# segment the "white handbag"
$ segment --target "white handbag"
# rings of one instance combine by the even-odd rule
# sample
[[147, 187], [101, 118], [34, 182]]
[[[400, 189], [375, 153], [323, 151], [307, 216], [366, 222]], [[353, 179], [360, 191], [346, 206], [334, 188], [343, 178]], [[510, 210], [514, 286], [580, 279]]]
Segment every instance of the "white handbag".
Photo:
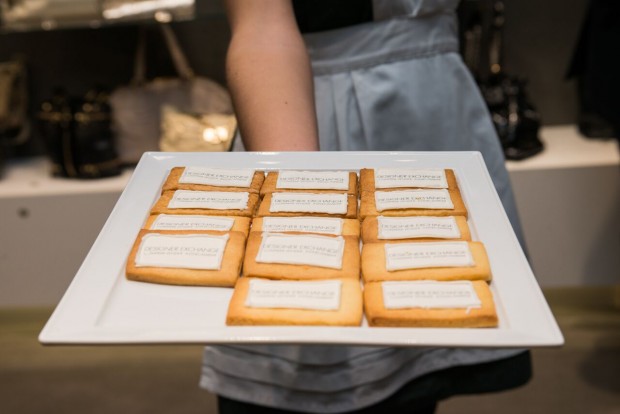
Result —
[[[175, 129], [174, 124], [180, 120], [187, 120], [189, 116], [197, 119], [211, 115], [233, 116], [233, 109], [229, 93], [217, 83], [204, 77], [196, 76], [187, 61], [170, 26], [164, 24], [160, 26], [178, 76], [174, 78], [157, 78], [149, 81], [145, 79], [145, 35], [142, 31], [139, 41], [133, 80], [130, 85], [119, 88], [112, 93], [110, 99], [113, 115], [113, 122], [117, 140], [117, 147], [121, 160], [126, 164], [137, 164], [144, 151], [160, 151], [160, 138], [166, 151], [197, 150], [204, 151], [208, 148], [219, 150], [227, 149], [224, 145], [213, 146], [205, 137], [211, 136], [208, 131], [202, 131], [198, 134], [193, 133], [189, 135], [179, 134], [183, 129], [180, 125], [173, 137], [168, 133], [162, 135], [162, 121], [168, 132]], [[195, 144], [177, 144], [187, 140], [193, 140]], [[170, 116], [175, 114], [187, 114], [185, 118]], [[162, 116], [164, 107], [168, 108], [166, 112], [167, 116], [165, 120]]]

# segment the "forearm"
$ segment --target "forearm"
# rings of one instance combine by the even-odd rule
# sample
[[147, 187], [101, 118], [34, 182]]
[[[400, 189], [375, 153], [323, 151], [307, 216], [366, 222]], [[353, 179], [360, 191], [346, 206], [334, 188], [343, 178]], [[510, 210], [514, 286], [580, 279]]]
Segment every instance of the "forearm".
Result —
[[318, 137], [311, 69], [307, 53], [300, 34], [291, 22], [277, 15], [281, 10], [271, 13], [263, 9], [257, 19], [246, 19], [241, 25], [234, 15], [231, 20], [233, 33], [227, 56], [226, 67], [228, 85], [232, 95], [242, 137], [247, 150], [257, 151], [318, 150]]

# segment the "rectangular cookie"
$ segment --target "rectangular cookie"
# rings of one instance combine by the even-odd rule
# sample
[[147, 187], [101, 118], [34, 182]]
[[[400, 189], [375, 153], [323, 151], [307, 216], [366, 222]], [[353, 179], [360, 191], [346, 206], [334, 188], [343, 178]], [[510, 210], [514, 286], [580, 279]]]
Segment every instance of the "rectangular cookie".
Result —
[[[151, 210], [149, 214], [183, 214], [227, 216], [235, 216], [252, 217], [258, 204], [259, 196], [257, 193], [238, 192], [216, 192], [178, 190], [174, 191], [167, 191], [162, 194]], [[234, 201], [243, 194], [247, 194], [247, 202], [244, 207], [240, 206], [234, 206], [237, 208], [220, 208], [227, 206], [218, 202], [229, 198]], [[184, 200], [203, 200], [204, 204], [199, 201], [181, 203], [185, 206], [171, 206], [171, 202], [176, 198], [180, 198]], [[208, 208], [209, 200], [217, 200], [218, 208]]]
[[[359, 280], [360, 270], [359, 238], [351, 236], [340, 236], [345, 241], [342, 255], [341, 268], [327, 267], [329, 257], [323, 262], [321, 266], [308, 264], [273, 263], [259, 262], [257, 259], [263, 238], [270, 233], [249, 232], [243, 268], [243, 275], [247, 277], [259, 277], [271, 279], [302, 280], [348, 278]], [[334, 236], [320, 235], [303, 235], [322, 239], [337, 238]], [[287, 260], [293, 255], [285, 253], [278, 256], [283, 260]]]
[[[485, 281], [474, 281], [470, 283], [480, 303], [479, 307], [404, 307], [386, 308], [385, 299], [389, 293], [385, 292], [383, 281], [364, 284], [364, 307], [367, 320], [369, 325], [375, 327], [427, 327], [450, 328], [473, 328], [494, 327], [498, 326], [498, 319], [492, 293]], [[428, 306], [434, 301], [427, 298], [438, 293], [426, 291], [424, 304]], [[407, 289], [401, 286], [397, 294], [402, 297]], [[414, 298], [403, 300], [403, 305], [407, 306], [407, 301], [416, 302]], [[443, 284], [451, 282], [437, 282], [439, 287]], [[420, 295], [420, 290], [413, 291]]]
[[[166, 191], [183, 190], [206, 191], [246, 191], [252, 193], [258, 193], [264, 181], [265, 176], [263, 171], [255, 171], [251, 173], [252, 170], [248, 169], [248, 175], [252, 175], [251, 180], [241, 183], [242, 179], [235, 180], [235, 171], [245, 171], [243, 170], [214, 169], [203, 167], [191, 167], [176, 167], [172, 168], [162, 187], [162, 193]], [[183, 176], [187, 169], [192, 169], [192, 173], [191, 177]], [[186, 182], [178, 182], [181, 180]]]
[[[256, 213], [256, 217], [263, 217], [267, 216], [280, 217], [306, 216], [327, 217], [336, 217], [353, 219], [357, 217], [357, 206], [358, 208], [357, 198], [353, 195], [341, 193], [314, 193], [289, 192], [285, 193], [275, 193], [267, 194], [261, 201]], [[345, 206], [341, 212], [320, 212], [321, 206], [318, 201], [319, 199], [339, 197], [347, 199], [343, 203]], [[297, 205], [290, 207], [290, 211], [273, 211], [273, 205], [278, 205], [277, 200], [283, 197], [293, 198], [296, 197], [300, 199]], [[317, 200], [317, 203], [308, 203], [305, 199]]]
[[[129, 280], [162, 284], [202, 286], [210, 286], [233, 287], [240, 274], [241, 266], [245, 248], [245, 236], [240, 232], [220, 232], [204, 231], [200, 232], [190, 231], [162, 231], [140, 230], [132, 248], [126, 264], [126, 276]], [[206, 235], [217, 236], [228, 236], [220, 263], [219, 269], [191, 268], [190, 260], [182, 255], [177, 255], [177, 261], [184, 264], [179, 266], [167, 262], [165, 267], [160, 264], [151, 266], [137, 266], [136, 261], [145, 237], [150, 235], [177, 236], [189, 236], [198, 237]], [[192, 256], [203, 256], [213, 254], [213, 246], [200, 241], [196, 246], [187, 244], [181, 239], [178, 241], [162, 244], [167, 250], [176, 252], [183, 250], [190, 252]], [[161, 244], [154, 247], [150, 244], [147, 248], [152, 249], [157, 248], [162, 249]], [[207, 253], [194, 253], [203, 251]]]
[[460, 193], [458, 189], [454, 190], [417, 190], [398, 190], [381, 191], [381, 195], [390, 195], [387, 193], [393, 193], [399, 191], [404, 191], [404, 194], [414, 195], [417, 194], [426, 194], [447, 191], [449, 198], [453, 205], [453, 208], [406, 208], [388, 209], [381, 211], [377, 209], [375, 196], [380, 192], [371, 192], [365, 191], [361, 192], [361, 197], [359, 217], [363, 220], [367, 217], [380, 216], [390, 216], [394, 217], [411, 216], [462, 216], [467, 217], [468, 213]]
[[[390, 280], [432, 280], [443, 281], [466, 280], [491, 280], [491, 271], [486, 250], [481, 242], [473, 242], [450, 242], [450, 244], [459, 243], [466, 243], [469, 248], [474, 266], [408, 268], [388, 271], [386, 260], [386, 244], [392, 243], [367, 243], [362, 246], [361, 262], [362, 276], [365, 283]], [[405, 243], [397, 243], [401, 248], [406, 249]], [[421, 242], [414, 242], [415, 247], [420, 248]], [[439, 243], [447, 244], [441, 242], [431, 242], [439, 247]]]
[[354, 219], [346, 219], [327, 217], [295, 216], [293, 217], [258, 217], [253, 219], [250, 232], [260, 232], [265, 231], [270, 232], [287, 233], [291, 232], [296, 233], [305, 233], [326, 234], [360, 237], [360, 224], [358, 220]]
[[159, 230], [180, 230], [203, 231], [234, 231], [243, 233], [247, 237], [252, 219], [248, 217], [234, 216], [219, 216], [197, 215], [178, 215], [156, 214], [149, 216], [143, 226], [144, 229]]
[[[329, 193], [340, 192], [357, 196], [358, 182], [358, 178], [356, 172], [348, 172], [348, 185], [346, 189], [342, 188], [323, 188], [326, 187], [330, 187], [329, 184], [325, 184], [318, 179], [323, 177], [313, 176], [313, 174], [328, 174], [331, 172], [325, 171], [298, 171], [301, 175], [305, 174], [307, 177], [307, 184], [308, 188], [290, 188], [291, 185], [284, 184], [282, 188], [278, 188], [278, 179], [281, 173], [277, 171], [272, 171], [267, 173], [265, 180], [260, 190], [261, 197], [274, 192], [314, 192], [318, 193], [325, 192]], [[317, 182], [319, 182], [319, 184], [312, 185]], [[325, 181], [330, 177], [326, 177]], [[311, 179], [316, 178], [315, 181]]]
[[[431, 184], [426, 185], [422, 184], [417, 185], [412, 182], [409, 186], [406, 180], [403, 180], [403, 186], [385, 187], [383, 189], [402, 190], [416, 188], [437, 188], [458, 189], [455, 173], [452, 169], [446, 169], [444, 170], [447, 187], [439, 186], [435, 186]], [[383, 188], [377, 188], [375, 184], [375, 169], [360, 169], [360, 192], [368, 191], [373, 192]], [[417, 169], [394, 169], [394, 171], [401, 170], [405, 172]], [[421, 171], [425, 171], [428, 169], [418, 169]]]
[[[439, 217], [433, 216], [399, 217], [369, 216], [363, 222], [361, 228], [362, 239], [363, 243], [389, 242], [395, 243], [402, 242], [421, 241], [419, 242], [446, 240], [471, 240], [471, 233], [465, 217], [461, 216], [453, 216]], [[380, 222], [392, 230], [388, 233], [379, 235], [379, 226]]]
[[[262, 279], [242, 277], [238, 280], [229, 304], [226, 321], [226, 325], [293, 325], [310, 326], [314, 325], [323, 326], [359, 326], [363, 320], [362, 293], [359, 281], [352, 279], [335, 279], [328, 281], [301, 282], [297, 281], [266, 281]], [[252, 307], [247, 304], [250, 287], [258, 294], [262, 289], [251, 281], [266, 282], [272, 284], [280, 284], [285, 283], [289, 294], [287, 301], [293, 299], [293, 306], [302, 306], [302, 303], [307, 303], [307, 290], [294, 286], [300, 284], [320, 284], [340, 282], [339, 308], [329, 310], [286, 307]], [[299, 295], [305, 296], [305, 302], [301, 302], [292, 296]], [[291, 306], [285, 303], [284, 306]]]

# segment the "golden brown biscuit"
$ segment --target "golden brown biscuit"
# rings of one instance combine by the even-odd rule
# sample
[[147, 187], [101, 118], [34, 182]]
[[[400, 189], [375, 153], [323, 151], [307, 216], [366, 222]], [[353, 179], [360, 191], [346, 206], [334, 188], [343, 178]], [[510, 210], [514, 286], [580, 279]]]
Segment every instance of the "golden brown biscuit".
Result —
[[363, 245], [361, 257], [361, 266], [363, 279], [365, 283], [380, 281], [395, 280], [431, 280], [444, 281], [467, 280], [483, 280], [487, 281], [491, 280], [491, 271], [486, 250], [481, 242], [467, 242], [469, 246], [475, 265], [470, 267], [446, 267], [424, 268], [408, 269], [389, 271], [386, 268], [385, 243], [368, 243]]
[[[327, 217], [336, 217], [353, 219], [357, 217], [357, 198], [351, 194], [347, 196], [348, 201], [347, 204], [347, 212], [343, 214], [316, 213], [312, 212], [270, 212], [271, 201], [274, 193], [266, 195], [261, 201], [256, 213], [256, 217], [263, 217], [267, 216], [280, 217], [306, 216]], [[311, 194], [316, 194], [313, 191]]]
[[249, 193], [247, 208], [241, 210], [225, 209], [227, 210], [214, 209], [192, 208], [169, 208], [168, 206], [174, 195], [175, 191], [165, 191], [160, 197], [151, 210], [149, 214], [183, 214], [227, 216], [235, 216], [252, 217], [258, 204], [259, 196], [257, 193]]
[[[341, 235], [346, 236], [351, 236], [360, 237], [360, 224], [358, 220], [354, 219], [342, 219], [342, 231]], [[259, 232], [263, 231], [263, 217], [258, 217], [253, 219], [252, 224], [250, 231], [253, 232]], [[306, 233], [325, 234], [318, 231], [299, 231], [297, 230], [293, 231], [279, 230], [276, 232], [283, 233]], [[295, 221], [295, 223], [299, 223], [299, 219], [305, 219], [312, 218], [309, 216], [301, 216], [299, 217], [283, 217], [283, 219], [289, 219]]]
[[[262, 241], [263, 233], [255, 232], [250, 232], [247, 243], [242, 274], [246, 277], [259, 277], [271, 279], [294, 280], [303, 280], [348, 278], [359, 280], [360, 270], [359, 238], [350, 236], [343, 236], [345, 242], [341, 269], [332, 268], [307, 265], [268, 263], [260, 263], [255, 261]], [[325, 235], [324, 237], [335, 237]]]
[[[232, 231], [239, 232], [243, 233], [245, 237], [247, 237], [252, 219], [249, 217], [233, 216], [225, 217], [225, 218], [234, 220], [232, 227], [228, 230], [222, 230], [225, 231]], [[154, 223], [156, 219], [161, 215], [156, 214], [154, 215], [149, 215], [143, 227], [145, 229], [152, 229]], [[199, 231], [205, 231], [205, 229], [188, 229], [190, 228], [184, 230]], [[182, 217], [189, 217], [194, 215], [176, 215]], [[216, 218], [219, 216], [207, 216], [210, 218]], [[210, 229], [213, 231], [223, 231], [221, 230], [216, 230]], [[152, 230], [158, 230], [157, 228]]]
[[171, 170], [167, 178], [162, 187], [162, 193], [166, 191], [172, 191], [180, 189], [184, 190], [205, 191], [226, 191], [239, 192], [246, 191], [252, 193], [258, 193], [264, 181], [265, 176], [263, 171], [255, 171], [252, 181], [249, 187], [245, 188], [241, 187], [221, 186], [216, 186], [212, 185], [179, 183], [179, 180], [186, 167], [173, 167]]
[[498, 319], [492, 294], [486, 282], [480, 281], [472, 281], [473, 287], [481, 303], [481, 308], [437, 308], [431, 309], [419, 308], [389, 309], [385, 308], [381, 281], [364, 284], [364, 305], [367, 321], [370, 326], [397, 327], [419, 327], [470, 328], [493, 327], [498, 326]]
[[[377, 190], [382, 190], [376, 188], [375, 183], [375, 169], [360, 169], [360, 192], [368, 191], [373, 192]], [[458, 185], [456, 179], [455, 172], [451, 169], [445, 169], [446, 179], [448, 186], [450, 190], [454, 189], [458, 190]], [[422, 188], [420, 187], [395, 187], [393, 188], [389, 188], [389, 190], [403, 190], [415, 188]]]
[[[380, 216], [380, 215], [392, 217], [401, 216], [463, 216], [467, 218], [468, 213], [458, 188], [454, 190], [448, 190], [454, 209], [419, 209], [415, 208], [403, 209], [386, 210], [379, 212], [376, 208], [375, 193], [366, 191], [361, 192], [361, 199], [359, 216], [362, 220], [367, 217]], [[385, 192], [394, 191], [403, 191], [401, 190], [391, 190], [380, 190]]]
[[[233, 287], [239, 276], [245, 247], [245, 236], [240, 232], [223, 232], [203, 231], [199, 232], [193, 231], [161, 231], [141, 230], [134, 243], [126, 264], [126, 277], [130, 280], [162, 284], [204, 286], [212, 286]], [[221, 264], [221, 268], [216, 270], [156, 267], [139, 267], [134, 264], [143, 236], [151, 233], [170, 235], [199, 234], [211, 234], [218, 235], [229, 234]]]
[[[420, 241], [418, 242], [445, 240], [446, 239], [432, 238], [420, 238], [398, 239], [378, 239], [378, 217], [374, 216], [369, 216], [362, 223], [361, 229], [362, 239], [363, 243], [389, 242], [392, 243], [405, 242]], [[471, 240], [471, 235], [466, 217], [460, 216], [454, 216], [461, 235], [460, 238], [450, 239], [451, 240]]]
[[360, 326], [363, 317], [362, 302], [362, 294], [359, 281], [352, 279], [342, 279], [341, 294], [341, 305], [339, 310], [325, 310], [274, 308], [259, 308], [247, 307], [245, 303], [251, 278], [243, 277], [238, 280], [229, 305], [226, 321], [227, 325], [315, 325], [338, 326]]
[[274, 192], [302, 192], [325, 193], [345, 193], [357, 196], [358, 182], [357, 174], [354, 172], [349, 172], [349, 188], [346, 190], [322, 189], [280, 189], [276, 188], [279, 172], [275, 171], [272, 171], [267, 173], [265, 180], [260, 190], [261, 197]]

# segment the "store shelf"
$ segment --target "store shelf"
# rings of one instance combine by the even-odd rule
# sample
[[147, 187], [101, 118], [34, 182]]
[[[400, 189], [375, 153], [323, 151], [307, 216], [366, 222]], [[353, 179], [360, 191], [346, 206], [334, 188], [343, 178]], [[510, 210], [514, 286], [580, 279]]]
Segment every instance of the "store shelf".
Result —
[[113, 177], [96, 179], [75, 179], [52, 177], [50, 173], [51, 169], [51, 164], [44, 156], [25, 159], [13, 160], [8, 163], [4, 175], [0, 181], [0, 199], [5, 198], [28, 197], [55, 196], [74, 194], [88, 194], [110, 192], [122, 192], [132, 173], [131, 169], [125, 170], [121, 175]]
[[[597, 167], [620, 166], [620, 153], [616, 140], [609, 140], [587, 139], [581, 136], [574, 125], [544, 127], [541, 132], [541, 138], [545, 145], [545, 151], [531, 158], [521, 161], [507, 161], [507, 167], [510, 172]], [[0, 198], [51, 196], [74, 194], [87, 194], [107, 192], [122, 192], [132, 173], [132, 169], [125, 170], [120, 176], [108, 178], [88, 180], [81, 180], [51, 177], [50, 173], [51, 167], [49, 162], [44, 156], [19, 160], [12, 160], [7, 166], [4, 176], [0, 181]]]
[[620, 152], [616, 140], [589, 139], [582, 136], [574, 124], [541, 128], [541, 139], [545, 146], [545, 150], [536, 156], [520, 161], [507, 161], [507, 167], [508, 171], [525, 171], [551, 169], [616, 166], [620, 165]]

